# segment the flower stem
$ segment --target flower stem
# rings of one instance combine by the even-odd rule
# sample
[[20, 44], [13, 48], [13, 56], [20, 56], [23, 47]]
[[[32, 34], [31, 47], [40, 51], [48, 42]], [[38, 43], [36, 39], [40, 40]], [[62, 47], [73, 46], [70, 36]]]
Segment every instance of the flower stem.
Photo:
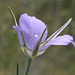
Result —
[[30, 68], [32, 60], [29, 56], [26, 68], [25, 75], [28, 75]]
[[17, 66], [16, 75], [19, 75], [19, 64], [17, 62]]

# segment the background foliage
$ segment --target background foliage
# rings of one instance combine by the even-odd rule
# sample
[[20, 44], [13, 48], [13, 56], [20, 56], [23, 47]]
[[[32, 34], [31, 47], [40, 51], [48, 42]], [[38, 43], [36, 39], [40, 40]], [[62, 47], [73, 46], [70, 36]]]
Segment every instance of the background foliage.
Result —
[[[49, 36], [65, 23], [68, 19], [72, 17], [73, 19], [69, 26], [63, 31], [60, 35], [68, 34], [73, 36], [75, 42], [75, 0], [0, 0], [0, 75], [16, 75], [16, 66], [17, 62], [19, 63], [20, 67], [20, 75], [23, 75], [24, 73], [27, 57], [28, 56], [25, 56], [21, 50], [17, 37], [16, 32], [12, 27], [14, 24], [14, 20], [13, 20], [11, 15], [7, 7], [8, 4], [11, 7], [15, 14], [17, 19], [17, 23], [19, 20], [19, 18], [22, 13], [27, 13], [32, 16], [35, 16], [43, 21], [47, 24], [48, 30], [48, 36]], [[46, 52], [42, 55], [36, 58], [35, 59], [32, 64], [31, 70], [30, 71], [30, 75], [75, 75], [75, 50], [72, 44], [67, 45], [69, 46], [50, 46]]]

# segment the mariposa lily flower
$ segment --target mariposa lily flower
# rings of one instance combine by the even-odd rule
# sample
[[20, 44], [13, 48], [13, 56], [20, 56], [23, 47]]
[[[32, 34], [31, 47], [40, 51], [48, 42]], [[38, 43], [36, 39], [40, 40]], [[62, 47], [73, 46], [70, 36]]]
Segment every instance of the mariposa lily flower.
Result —
[[26, 13], [25, 13], [21, 15], [19, 21], [19, 25], [18, 27], [17, 23], [15, 19], [16, 26], [13, 26], [17, 33], [20, 45], [24, 53], [25, 53], [31, 57], [34, 57], [42, 54], [46, 51], [49, 46], [54, 45], [69, 45], [67, 44], [72, 43], [74, 46], [75, 48], [75, 44], [73, 40], [73, 37], [69, 35], [58, 36], [69, 23], [71, 22], [72, 18], [71, 18], [60, 28], [47, 39], [46, 38], [48, 34], [48, 31], [46, 27], [46, 24], [40, 20], [33, 16], [26, 15], [28, 14]]

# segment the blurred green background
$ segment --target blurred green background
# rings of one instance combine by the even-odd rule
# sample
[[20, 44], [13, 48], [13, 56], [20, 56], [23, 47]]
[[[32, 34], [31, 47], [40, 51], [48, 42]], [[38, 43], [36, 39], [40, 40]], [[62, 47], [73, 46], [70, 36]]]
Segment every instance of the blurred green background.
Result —
[[[72, 17], [73, 19], [71, 23], [69, 25], [60, 35], [68, 34], [74, 37], [74, 42], [75, 40], [75, 0], [0, 0], [0, 75], [16, 75], [16, 66], [17, 62], [19, 63], [20, 71], [20, 75], [24, 75], [25, 68], [27, 60], [27, 56], [22, 53], [17, 37], [16, 32], [12, 27], [14, 25], [14, 21], [7, 7], [8, 4], [12, 9], [14, 12], [17, 19], [17, 22], [19, 22], [19, 18], [22, 13], [27, 13], [32, 16], [36, 16], [37, 18], [43, 20], [41, 21], [45, 22], [48, 28], [48, 37], [60, 27], [70, 18]], [[36, 57], [33, 61], [31, 69], [29, 75], [75, 75], [75, 50], [72, 44], [67, 45], [69, 46], [50, 46], [46, 52], [42, 55], [38, 57]]]

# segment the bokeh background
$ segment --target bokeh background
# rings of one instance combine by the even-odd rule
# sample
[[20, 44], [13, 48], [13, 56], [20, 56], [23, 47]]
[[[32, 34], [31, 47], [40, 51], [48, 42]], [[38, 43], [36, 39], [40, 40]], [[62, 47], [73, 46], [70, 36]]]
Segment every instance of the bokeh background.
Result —
[[[60, 27], [70, 18], [72, 17], [73, 19], [71, 23], [69, 25], [60, 35], [68, 34], [74, 37], [74, 42], [75, 40], [75, 0], [0, 0], [0, 75], [16, 75], [16, 66], [17, 62], [19, 63], [20, 71], [20, 75], [24, 75], [25, 68], [27, 60], [27, 56], [23, 54], [23, 52], [21, 50], [16, 33], [16, 31], [11, 27], [14, 25], [14, 21], [7, 7], [8, 4], [12, 9], [14, 12], [17, 19], [17, 22], [19, 22], [19, 18], [22, 13], [27, 13], [32, 16], [35, 16], [45, 22], [48, 28], [48, 37]], [[69, 46], [50, 46], [46, 52], [42, 55], [38, 57], [37, 57], [33, 60], [31, 69], [29, 75], [75, 75], [75, 50], [72, 44], [67, 45]]]

